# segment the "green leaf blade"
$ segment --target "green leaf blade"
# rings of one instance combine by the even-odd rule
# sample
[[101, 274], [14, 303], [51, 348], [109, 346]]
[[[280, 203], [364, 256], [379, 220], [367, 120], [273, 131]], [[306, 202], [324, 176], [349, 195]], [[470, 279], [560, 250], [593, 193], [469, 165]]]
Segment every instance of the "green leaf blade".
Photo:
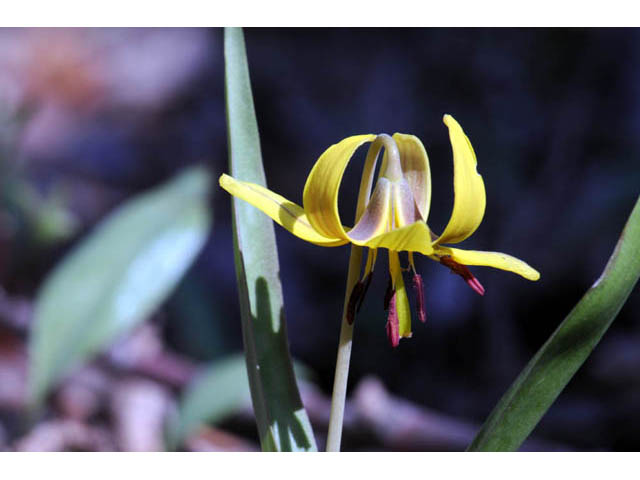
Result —
[[469, 447], [468, 451], [514, 451], [519, 448], [598, 343], [621, 309], [640, 277], [640, 197], [631, 214], [616, 246], [602, 274], [527, 365], [498, 403]]
[[119, 207], [104, 220], [64, 258], [48, 276], [37, 294], [32, 334], [29, 340], [30, 360], [29, 379], [32, 406], [39, 406], [49, 389], [72, 369], [136, 326], [166, 299], [193, 261], [206, 240], [211, 223], [208, 199], [210, 180], [208, 173], [200, 168], [193, 168], [167, 183], [149, 192], [141, 194]]
[[[309, 420], [302, 404], [296, 383], [289, 351], [274, 228], [270, 219], [247, 203], [233, 200], [234, 251], [242, 320], [242, 326], [250, 388], [261, 443], [263, 450], [288, 451], [301, 451], [317, 450]], [[225, 81], [230, 169], [232, 177], [266, 186], [243, 35], [240, 28], [225, 28]]]

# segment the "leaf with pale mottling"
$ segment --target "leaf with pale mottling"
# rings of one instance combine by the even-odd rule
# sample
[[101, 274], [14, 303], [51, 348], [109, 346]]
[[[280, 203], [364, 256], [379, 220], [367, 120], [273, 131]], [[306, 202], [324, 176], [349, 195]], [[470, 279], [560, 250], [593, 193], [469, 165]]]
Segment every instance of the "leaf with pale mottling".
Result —
[[[312, 429], [300, 398], [289, 352], [278, 257], [273, 221], [260, 211], [244, 201], [233, 199], [234, 252], [240, 302], [243, 335], [250, 388], [262, 449], [280, 451], [316, 450]], [[224, 42], [225, 58], [225, 77], [230, 174], [238, 180], [266, 186], [259, 137], [252, 96], [243, 32], [238, 28], [225, 28]]]

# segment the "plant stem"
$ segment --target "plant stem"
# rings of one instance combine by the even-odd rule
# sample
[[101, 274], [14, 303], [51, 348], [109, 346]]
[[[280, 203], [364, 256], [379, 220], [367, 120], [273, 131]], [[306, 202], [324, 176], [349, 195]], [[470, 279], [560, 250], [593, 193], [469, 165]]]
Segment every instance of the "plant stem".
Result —
[[[352, 344], [353, 328], [347, 321], [347, 313], [350, 296], [359, 279], [361, 268], [364, 248], [352, 244], [346, 286], [336, 366], [326, 450], [330, 452], [339, 452], [340, 448], [350, 360]], [[390, 151], [389, 155], [399, 163], [399, 156], [395, 142], [387, 135], [382, 134], [372, 143], [368, 151], [362, 176], [359, 191], [354, 226], [362, 216], [368, 203], [371, 192], [377, 159], [383, 146]]]
[[350, 295], [359, 278], [363, 254], [363, 247], [352, 245], [351, 250], [345, 295], [340, 336], [334, 381], [326, 450], [331, 453], [340, 451], [345, 402], [352, 344], [353, 326], [347, 322], [346, 315]]

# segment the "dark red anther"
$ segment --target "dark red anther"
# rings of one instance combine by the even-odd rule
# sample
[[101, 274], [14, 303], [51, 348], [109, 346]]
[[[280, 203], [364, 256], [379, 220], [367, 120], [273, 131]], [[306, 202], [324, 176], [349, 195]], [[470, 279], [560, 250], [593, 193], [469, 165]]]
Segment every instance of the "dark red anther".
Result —
[[485, 294], [485, 290], [481, 283], [472, 275], [471, 274], [470, 278], [465, 278], [465, 280], [470, 287], [481, 296]]
[[389, 277], [384, 299], [384, 309], [385, 311], [389, 309], [389, 305], [391, 298], [395, 295], [395, 291], [393, 290], [392, 281], [390, 277]]
[[389, 302], [389, 308], [388, 319], [386, 325], [386, 329], [388, 338], [392, 347], [396, 348], [399, 344], [400, 337], [399, 336], [399, 320], [397, 312], [396, 303], [396, 295], [394, 291]]
[[349, 299], [347, 306], [346, 319], [349, 325], [353, 324], [355, 318], [356, 308], [363, 294], [364, 284], [359, 280], [353, 288], [351, 293]]
[[367, 274], [362, 282], [363, 286], [362, 292], [356, 308], [356, 313], [360, 311], [361, 308], [366, 294], [368, 290], [371, 283], [372, 277], [372, 273], [368, 273], [370, 274]]
[[424, 323], [426, 322], [426, 312], [424, 302], [424, 289], [423, 282], [422, 278], [420, 274], [414, 272], [413, 279], [413, 287], [416, 298], [416, 302], [418, 317], [421, 322]]
[[456, 262], [449, 256], [444, 256], [440, 258], [440, 262], [444, 265], [450, 268], [452, 272], [457, 274], [461, 276], [465, 281], [474, 291], [480, 295], [484, 295], [485, 291], [484, 287], [481, 284], [473, 275], [465, 265], [460, 264]]

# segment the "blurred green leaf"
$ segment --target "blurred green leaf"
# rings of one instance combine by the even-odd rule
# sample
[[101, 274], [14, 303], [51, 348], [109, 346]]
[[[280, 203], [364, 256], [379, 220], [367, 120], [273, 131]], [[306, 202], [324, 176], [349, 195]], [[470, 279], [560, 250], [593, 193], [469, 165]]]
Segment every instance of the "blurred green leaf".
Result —
[[[281, 283], [279, 277], [279, 265], [273, 223], [269, 218], [247, 203], [233, 199], [234, 249], [248, 375], [256, 420], [263, 450], [287, 451], [294, 450], [317, 450], [309, 421], [300, 399], [289, 353]], [[259, 137], [252, 96], [243, 33], [240, 28], [225, 28], [225, 78], [230, 165], [231, 175], [240, 180], [253, 182], [262, 185], [266, 184], [260, 148]]]
[[631, 214], [616, 246], [602, 274], [532, 359], [496, 406], [469, 447], [469, 451], [513, 451], [518, 449], [589, 355], [616, 317], [640, 277], [640, 197]]
[[167, 430], [167, 441], [169, 449], [173, 450], [177, 448], [187, 436], [197, 430], [201, 425], [220, 421], [250, 404], [250, 394], [244, 355], [234, 355], [234, 356], [215, 362], [194, 379], [187, 388], [180, 402], [177, 413], [169, 419]]
[[54, 191], [46, 196], [42, 195], [32, 186], [17, 176], [12, 176], [4, 187], [5, 201], [10, 210], [14, 210], [16, 215], [25, 223], [27, 237], [38, 246], [52, 244], [70, 237], [77, 231], [78, 223], [76, 218], [68, 207], [64, 192], [60, 190]]
[[149, 316], [167, 297], [190, 265], [206, 240], [210, 225], [208, 198], [210, 179], [208, 173], [201, 168], [192, 168], [164, 185], [128, 201], [105, 219], [62, 260], [44, 282], [36, 298], [34, 323], [30, 343], [30, 392], [32, 404], [37, 405], [42, 401], [48, 389], [71, 369], [105, 347]]

